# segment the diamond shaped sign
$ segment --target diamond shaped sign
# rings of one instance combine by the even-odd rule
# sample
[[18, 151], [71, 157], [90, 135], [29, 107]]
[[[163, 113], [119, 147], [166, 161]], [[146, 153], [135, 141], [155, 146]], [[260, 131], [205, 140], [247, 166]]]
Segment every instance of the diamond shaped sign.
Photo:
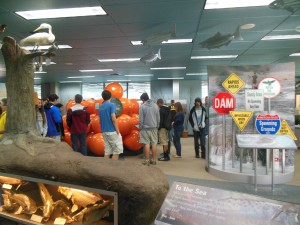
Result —
[[245, 86], [245, 82], [241, 79], [234, 73], [231, 73], [228, 78], [222, 83], [222, 85], [226, 90], [232, 94], [236, 94], [241, 88]]

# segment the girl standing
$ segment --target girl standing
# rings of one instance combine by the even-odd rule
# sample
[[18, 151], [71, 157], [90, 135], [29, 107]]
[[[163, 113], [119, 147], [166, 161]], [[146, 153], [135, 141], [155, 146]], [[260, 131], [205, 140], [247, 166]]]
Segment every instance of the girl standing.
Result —
[[183, 108], [180, 102], [176, 102], [174, 106], [175, 108], [176, 113], [174, 117], [174, 121], [173, 125], [174, 131], [173, 142], [176, 150], [176, 154], [172, 156], [175, 158], [181, 158], [181, 143], [180, 138], [184, 129], [184, 125], [183, 127], [184, 121], [184, 117]]

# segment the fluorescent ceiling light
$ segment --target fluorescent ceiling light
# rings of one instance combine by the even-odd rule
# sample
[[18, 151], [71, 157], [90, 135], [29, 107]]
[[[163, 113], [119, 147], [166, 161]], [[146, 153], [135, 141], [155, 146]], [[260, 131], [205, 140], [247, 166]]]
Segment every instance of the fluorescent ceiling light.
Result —
[[81, 72], [106, 72], [113, 71], [113, 69], [97, 69], [93, 70], [78, 70]]
[[194, 40], [192, 39], [171, 39], [167, 41], [164, 41], [161, 43], [166, 44], [181, 43], [190, 43]]
[[66, 77], [70, 79], [76, 78], [74, 79], [81, 78], [92, 78], [96, 76], [75, 76], [73, 77]]
[[[42, 50], [47, 50], [53, 45], [42, 45], [44, 46], [39, 46], [39, 48], [37, 49]], [[58, 45], [58, 49], [68, 49], [72, 48], [71, 46], [67, 45]], [[20, 46], [24, 49], [28, 50], [32, 50], [37, 47], [35, 46]]]
[[120, 58], [118, 59], [97, 59], [101, 62], [129, 62], [138, 61], [141, 59], [139, 58]]
[[35, 71], [34, 73], [36, 74], [41, 73], [48, 73], [44, 71]]
[[215, 59], [230, 58], [235, 58], [239, 55], [216, 55], [214, 56], [191, 56], [191, 59]]
[[187, 73], [186, 75], [188, 76], [199, 75], [207, 75], [207, 73]]
[[[163, 41], [162, 44], [166, 44], [181, 43], [190, 43], [194, 40], [192, 39], [170, 39], [167, 41]], [[142, 45], [142, 41], [131, 41], [132, 45]]]
[[171, 70], [172, 69], [177, 70], [182, 69], [186, 69], [186, 67], [155, 67], [153, 68], [149, 68], [152, 70]]
[[59, 81], [59, 83], [81, 83], [83, 81]]
[[205, 5], [204, 9], [215, 9], [228, 8], [247, 7], [262, 6], [266, 6], [275, 0], [250, 0], [252, 1], [246, 0], [231, 0], [227, 1], [223, 0], [207, 0]]
[[300, 56], [300, 53], [294, 53], [289, 56]]
[[142, 74], [138, 75], [123, 75], [125, 76], [138, 77], [144, 77], [149, 76], [153, 76], [153, 74]]
[[37, 19], [54, 18], [73, 17], [88, 16], [105, 15], [107, 14], [103, 9], [102, 7], [98, 6], [94, 7], [89, 7], [71, 8], [51, 9], [42, 10], [24, 11], [20, 11], [15, 13], [17, 14], [28, 20]]
[[35, 76], [34, 80], [40, 80], [42, 78], [36, 77]]
[[156, 78], [159, 80], [174, 80], [185, 79], [182, 77], [179, 77], [175, 78]]
[[295, 39], [300, 39], [300, 35], [269, 35], [264, 37], [260, 40], [280, 40]]
[[132, 80], [107, 80], [107, 82], [130, 82]]

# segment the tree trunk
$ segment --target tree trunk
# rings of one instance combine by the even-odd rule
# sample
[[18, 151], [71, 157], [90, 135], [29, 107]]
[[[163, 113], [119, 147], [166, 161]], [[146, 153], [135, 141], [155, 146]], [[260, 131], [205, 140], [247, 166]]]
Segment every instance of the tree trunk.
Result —
[[17, 134], [36, 133], [35, 103], [34, 102], [34, 71], [33, 58], [29, 57], [30, 53], [23, 49], [21, 49], [14, 39], [6, 36], [3, 40], [2, 52], [3, 54], [6, 66], [6, 86], [8, 103], [7, 108], [7, 118], [5, 130], [5, 136], [9, 135], [12, 136]]

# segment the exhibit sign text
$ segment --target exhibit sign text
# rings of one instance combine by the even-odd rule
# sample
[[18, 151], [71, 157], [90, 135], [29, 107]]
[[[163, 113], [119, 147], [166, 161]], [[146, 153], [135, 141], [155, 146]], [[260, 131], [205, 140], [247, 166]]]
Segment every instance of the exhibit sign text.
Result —
[[233, 119], [240, 130], [241, 131], [243, 131], [246, 126], [248, 123], [253, 114], [253, 111], [230, 111], [230, 113]]
[[212, 106], [218, 114], [229, 114], [229, 112], [234, 110], [236, 107], [236, 100], [234, 96], [227, 92], [219, 92], [212, 100]]
[[256, 121], [255, 123], [257, 131], [261, 134], [276, 134], [279, 130], [281, 125], [281, 121], [278, 115], [269, 115], [271, 114], [263, 115], [259, 114], [256, 119]]
[[284, 134], [289, 135], [294, 139], [292, 140], [297, 140], [297, 138], [292, 130], [288, 124], [286, 120], [282, 120], [281, 122], [281, 126], [278, 132], [277, 133], [277, 134], [284, 135]]
[[261, 80], [258, 85], [258, 89], [260, 89], [264, 91], [264, 97], [267, 98], [273, 98], [280, 94], [281, 88], [281, 86], [278, 80], [272, 77], [266, 77]]
[[245, 109], [251, 111], [264, 111], [264, 91], [259, 89], [246, 89], [245, 92]]
[[[158, 213], [154, 222], [155, 225], [192, 225], [196, 224], [215, 225], [249, 224], [261, 225], [270, 224], [297, 224], [297, 217], [292, 215], [298, 215], [300, 210], [298, 205], [289, 203], [282, 202], [247, 194], [214, 188], [179, 182], [173, 182], [173, 183]], [[289, 209], [284, 212], [283, 209]]]
[[239, 77], [234, 73], [231, 73], [230, 75], [222, 84], [223, 87], [232, 94], [236, 94], [241, 88], [245, 86], [245, 82]]

